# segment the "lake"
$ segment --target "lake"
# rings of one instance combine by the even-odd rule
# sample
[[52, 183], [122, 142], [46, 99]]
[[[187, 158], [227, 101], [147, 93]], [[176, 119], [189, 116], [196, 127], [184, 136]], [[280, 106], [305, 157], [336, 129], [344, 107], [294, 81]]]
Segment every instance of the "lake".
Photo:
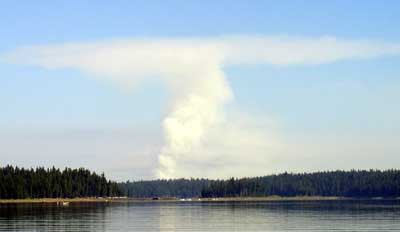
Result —
[[68, 206], [58, 206], [54, 204], [34, 204], [0, 205], [0, 231], [150, 231], [333, 231], [400, 231], [400, 201], [392, 200], [355, 200], [353, 201], [307, 201], [263, 202], [178, 202], [174, 203], [162, 202], [134, 203], [72, 203]]

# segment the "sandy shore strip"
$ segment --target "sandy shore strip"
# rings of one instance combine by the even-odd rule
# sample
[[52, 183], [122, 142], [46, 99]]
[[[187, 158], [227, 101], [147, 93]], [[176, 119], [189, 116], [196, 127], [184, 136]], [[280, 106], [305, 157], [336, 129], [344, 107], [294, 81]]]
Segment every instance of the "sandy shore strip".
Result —
[[84, 198], [49, 198], [27, 199], [0, 199], [0, 204], [23, 204], [42, 203], [57, 204], [78, 203], [82, 203], [111, 202], [109, 203], [118, 202], [189, 202], [218, 202], [257, 201], [325, 201], [346, 200], [350, 200], [354, 198], [338, 197], [307, 196], [286, 197], [274, 196], [269, 196], [267, 197], [237, 197], [215, 198], [188, 198], [184, 199], [174, 198], [112, 198], [90, 198], [92, 197]]

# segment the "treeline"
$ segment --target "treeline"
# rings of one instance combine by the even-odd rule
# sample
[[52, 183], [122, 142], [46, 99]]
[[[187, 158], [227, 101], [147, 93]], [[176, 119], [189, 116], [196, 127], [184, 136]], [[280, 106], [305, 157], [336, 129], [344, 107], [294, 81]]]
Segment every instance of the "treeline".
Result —
[[99, 175], [83, 168], [75, 169], [66, 168], [62, 170], [54, 168], [46, 169], [41, 167], [34, 169], [27, 169], [10, 166], [0, 167], [0, 199], [47, 198], [101, 197], [124, 196], [137, 198], [168, 197], [188, 198], [197, 197], [233, 197], [278, 196], [332, 196], [355, 197], [400, 197], [400, 170], [368, 170], [336, 171], [294, 174], [288, 173], [260, 177], [220, 180], [198, 179], [183, 179], [140, 181], [117, 183], [106, 179], [104, 174]]
[[10, 166], [0, 167], [0, 199], [7, 199], [40, 198], [63, 198], [86, 197], [95, 197], [118, 196], [123, 194], [117, 183], [109, 181], [105, 178], [104, 174], [100, 175], [82, 168], [76, 169], [65, 168], [63, 171], [55, 168], [47, 169], [41, 167], [34, 169], [27, 169]]
[[201, 191], [209, 185], [210, 180], [204, 179], [175, 179], [171, 180], [162, 180], [140, 181], [120, 183], [120, 187], [124, 192], [126, 196], [136, 198], [166, 197], [191, 198], [191, 197], [200, 196]]
[[355, 197], [395, 197], [400, 196], [400, 171], [396, 170], [378, 171], [380, 170], [360, 171], [340, 171], [294, 174], [286, 173], [275, 175], [253, 178], [232, 179], [221, 181], [211, 181], [209, 185], [201, 191], [201, 197], [229, 197], [252, 196], [270, 196], [274, 195], [283, 196], [332, 196]]
[[240, 197], [271, 196], [275, 195], [282, 196], [332, 196], [355, 197], [400, 197], [400, 170], [388, 170], [384, 171], [376, 170], [353, 170], [351, 171], [334, 171], [296, 174], [288, 173], [260, 177], [222, 180], [194, 179], [161, 180], [149, 181], [127, 182], [121, 185], [128, 197], [231, 197]]

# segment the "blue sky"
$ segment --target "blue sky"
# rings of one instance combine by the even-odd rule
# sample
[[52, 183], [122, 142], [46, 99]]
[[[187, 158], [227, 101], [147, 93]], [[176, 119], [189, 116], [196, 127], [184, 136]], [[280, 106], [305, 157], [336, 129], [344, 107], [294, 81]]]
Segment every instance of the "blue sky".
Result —
[[[146, 37], [209, 37], [225, 35], [274, 35], [313, 37], [330, 36], [346, 39], [366, 39], [400, 43], [400, 32], [398, 28], [400, 5], [399, 1], [330, 1], [113, 1], [34, 1], [19, 3], [12, 1], [3, 1], [0, 8], [0, 55], [23, 46], [99, 41], [104, 39]], [[75, 69], [47, 70], [40, 67], [4, 63], [0, 64], [0, 129], [5, 146], [0, 149], [0, 162], [30, 166], [40, 165], [83, 166], [110, 173], [113, 178], [122, 179], [149, 178], [156, 159], [153, 155], [140, 165], [135, 161], [148, 154], [157, 153], [155, 146], [161, 144], [160, 125], [166, 110], [166, 91], [163, 85], [155, 81], [146, 82], [132, 92], [124, 91], [112, 84], [95, 80]], [[224, 71], [235, 95], [234, 106], [245, 112], [274, 120], [280, 132], [291, 141], [301, 137], [314, 138], [317, 143], [326, 144], [320, 138], [355, 136], [345, 141], [337, 141], [336, 145], [347, 143], [337, 152], [364, 153], [362, 149], [348, 148], [348, 141], [354, 139], [360, 148], [379, 137], [384, 142], [389, 141], [385, 149], [365, 148], [373, 158], [361, 164], [355, 160], [347, 166], [339, 162], [329, 165], [320, 162], [295, 166], [289, 162], [279, 161], [278, 168], [264, 172], [351, 168], [390, 168], [400, 164], [400, 159], [395, 156], [400, 150], [393, 141], [399, 136], [400, 122], [400, 111], [397, 103], [400, 98], [400, 56], [384, 56], [379, 58], [338, 61], [329, 64], [282, 67], [267, 65], [244, 67], [229, 66]], [[125, 147], [116, 158], [132, 160], [132, 166], [116, 162], [109, 166], [107, 153], [99, 155], [92, 149], [98, 142], [115, 144], [115, 130], [122, 134]], [[70, 151], [83, 159], [75, 161], [62, 151], [58, 156], [56, 146], [74, 146], [78, 148]], [[45, 140], [56, 134], [68, 134], [52, 145], [47, 146]], [[27, 132], [36, 136], [35, 145], [27, 144], [25, 150], [18, 146], [27, 142]], [[102, 139], [92, 139], [92, 134], [100, 135], [98, 131], [106, 131]], [[75, 141], [80, 136], [87, 138], [77, 145]], [[303, 152], [316, 153], [315, 149], [307, 148]], [[328, 156], [327, 160], [335, 160], [334, 155]], [[333, 144], [329, 143], [325, 149], [330, 149]], [[146, 138], [144, 143], [136, 137]], [[97, 156], [98, 163], [91, 162]]]

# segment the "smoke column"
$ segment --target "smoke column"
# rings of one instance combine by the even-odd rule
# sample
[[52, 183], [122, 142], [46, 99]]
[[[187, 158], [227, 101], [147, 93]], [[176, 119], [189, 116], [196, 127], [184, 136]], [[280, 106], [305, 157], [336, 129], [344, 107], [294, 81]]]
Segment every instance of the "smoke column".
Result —
[[[198, 38], [183, 38], [167, 39], [163, 38], [141, 39], [87, 43], [75, 43], [44, 46], [23, 47], [0, 57], [2, 61], [40, 66], [50, 69], [71, 68], [80, 70], [95, 78], [115, 82], [130, 89], [136, 88], [138, 83], [148, 77], [158, 76], [167, 86], [171, 94], [170, 104], [163, 122], [164, 143], [158, 156], [158, 167], [154, 173], [160, 178], [171, 178], [191, 175], [191, 170], [180, 172], [187, 167], [178, 166], [178, 161], [197, 159], [196, 162], [203, 159], [214, 164], [219, 162], [218, 174], [257, 175], [265, 174], [265, 168], [271, 153], [265, 145], [268, 143], [263, 135], [265, 131], [255, 131], [244, 126], [234, 128], [235, 123], [229, 122], [233, 127], [220, 127], [226, 123], [224, 105], [232, 99], [233, 95], [222, 70], [227, 65], [261, 65], [265, 64], [282, 66], [293, 65], [313, 65], [332, 62], [345, 59], [364, 59], [387, 55], [400, 55], [400, 44], [366, 40], [339, 40], [333, 37], [306, 38], [292, 37], [244, 36], [232, 36], [230, 37]], [[225, 136], [230, 136], [230, 145], [226, 141]], [[250, 153], [252, 157], [243, 156]], [[231, 131], [226, 133], [226, 128]], [[259, 169], [254, 168], [258, 165]]]
[[223, 118], [223, 105], [230, 100], [232, 95], [228, 84], [225, 79], [223, 72], [217, 67], [204, 67], [201, 72], [190, 74], [196, 76], [191, 84], [185, 95], [175, 101], [170, 112], [164, 120], [163, 123], [164, 134], [166, 142], [159, 155], [159, 167], [157, 171], [158, 178], [170, 178], [175, 177], [176, 162], [182, 155], [189, 154], [194, 149], [201, 145], [202, 141], [207, 134], [208, 130], [219, 123]]

